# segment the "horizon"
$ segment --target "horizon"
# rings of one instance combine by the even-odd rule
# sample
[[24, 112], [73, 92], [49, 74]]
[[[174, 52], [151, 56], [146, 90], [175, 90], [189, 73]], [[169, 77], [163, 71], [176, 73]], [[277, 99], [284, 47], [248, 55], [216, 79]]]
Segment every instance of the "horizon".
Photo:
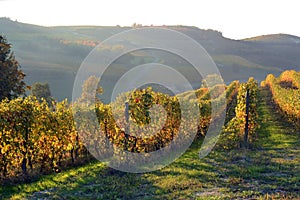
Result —
[[224, 37], [239, 40], [263, 35], [278, 34], [286, 34], [300, 36], [300, 28], [295, 25], [300, 17], [300, 13], [297, 10], [297, 2], [287, 1], [284, 3], [278, 0], [270, 2], [267, 1], [261, 2], [257, 0], [240, 3], [238, 0], [231, 0], [224, 2], [215, 0], [207, 1], [188, 1], [184, 3], [177, 1], [168, 2], [168, 1], [161, 2], [155, 0], [148, 4], [133, 0], [129, 2], [108, 1], [100, 2], [94, 0], [80, 1], [71, 1], [67, 0], [63, 1], [54, 0], [41, 2], [36, 0], [29, 0], [25, 1], [19, 0], [0, 0], [0, 6], [3, 8], [0, 17], [6, 17], [19, 22], [48, 27], [57, 26], [126, 26], [130, 26], [134, 23], [149, 26], [175, 25], [192, 26], [206, 30], [210, 29], [220, 31]]
[[34, 26], [38, 26], [47, 28], [56, 27], [116, 27], [118, 26], [126, 28], [127, 27], [131, 27], [134, 25], [133, 24], [142, 25], [142, 27], [165, 27], [163, 26], [170, 27], [177, 27], [175, 26], [181, 27], [179, 26], [186, 27], [194, 27], [199, 29], [200, 30], [210, 30], [218, 32], [220, 32], [224, 38], [226, 38], [234, 40], [242, 40], [254, 38], [263, 36], [280, 35], [288, 35], [293, 36], [300, 37], [300, 35], [296, 35], [288, 33], [284, 33], [280, 32], [276, 33], [271, 33], [259, 35], [255, 35], [248, 37], [238, 39], [227, 37], [224, 34], [221, 30], [211, 29], [210, 28], [206, 29], [201, 27], [191, 25], [177, 24], [165, 24], [159, 25], [153, 24], [149, 25], [145, 24], [141, 24], [133, 23], [132, 25], [123, 25], [125, 26], [117, 25], [94, 25], [88, 24], [80, 25], [82, 24], [66, 25], [52, 25], [48, 26], [46, 25], [34, 24], [20, 21], [16, 19], [14, 20], [9, 17], [3, 16], [5, 17], [0, 17], [0, 19], [2, 18], [10, 20], [14, 22], [31, 25]]

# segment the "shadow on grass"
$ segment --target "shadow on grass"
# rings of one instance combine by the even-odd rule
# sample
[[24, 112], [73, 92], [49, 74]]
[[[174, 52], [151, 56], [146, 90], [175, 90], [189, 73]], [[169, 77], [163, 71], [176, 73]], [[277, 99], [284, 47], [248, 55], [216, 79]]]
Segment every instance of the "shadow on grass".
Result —
[[300, 136], [296, 134], [290, 134], [291, 129], [285, 122], [280, 121], [280, 117], [268, 103], [269, 101], [267, 91], [262, 90], [259, 94], [259, 102], [258, 109], [261, 127], [258, 131], [257, 149], [246, 150], [240, 149], [230, 150], [223, 150], [219, 148], [215, 148], [208, 156], [200, 160], [198, 156], [198, 152], [202, 143], [200, 139], [195, 140], [186, 153], [170, 165], [160, 170], [149, 173], [141, 174], [133, 174], [118, 172], [108, 168], [102, 164], [97, 162], [63, 172], [59, 174], [46, 176], [28, 185], [17, 185], [10, 188], [6, 187], [0, 188], [0, 194], [4, 194], [3, 198], [21, 198], [28, 197], [34, 199], [108, 199], [187, 199], [203, 198], [234, 199], [256, 198], [260, 197], [265, 198], [267, 194], [272, 195], [278, 199], [288, 197], [294, 198], [299, 197], [300, 179], [299, 170], [300, 156], [299, 142], [300, 144]]

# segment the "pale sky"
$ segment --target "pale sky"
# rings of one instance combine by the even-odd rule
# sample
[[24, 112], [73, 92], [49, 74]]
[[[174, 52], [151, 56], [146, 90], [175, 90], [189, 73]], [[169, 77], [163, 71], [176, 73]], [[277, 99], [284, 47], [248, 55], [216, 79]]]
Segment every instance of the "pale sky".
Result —
[[296, 0], [179, 0], [175, 0], [171, 1], [167, 0], [104, 0], [33, 0], [0, 0], [0, 17], [7, 17], [21, 22], [47, 26], [68, 25], [112, 25], [131, 26], [134, 22], [146, 25], [187, 25], [196, 26], [203, 29], [214, 29], [222, 32], [224, 36], [234, 39], [238, 39], [256, 36], [266, 34], [285, 33], [300, 36], [300, 1]]

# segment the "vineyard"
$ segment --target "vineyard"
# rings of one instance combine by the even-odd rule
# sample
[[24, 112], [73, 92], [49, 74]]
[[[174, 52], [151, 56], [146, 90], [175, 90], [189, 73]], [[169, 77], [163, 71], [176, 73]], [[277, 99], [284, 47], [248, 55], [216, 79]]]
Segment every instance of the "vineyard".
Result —
[[[212, 120], [218, 119], [221, 112], [233, 113], [235, 105], [234, 100], [238, 97], [237, 106], [234, 111], [238, 114], [233, 120], [240, 119], [244, 116], [245, 108], [243, 93], [246, 87], [251, 89], [251, 99], [255, 99], [256, 86], [254, 79], [249, 79], [249, 83], [240, 85], [238, 81], [232, 82], [229, 86], [219, 85], [209, 89], [203, 88], [196, 91], [193, 97], [189, 91], [172, 97], [162, 93], [154, 92], [151, 88], [135, 91], [130, 95], [129, 102], [130, 123], [140, 125], [130, 128], [130, 135], [125, 134], [126, 122], [125, 118], [119, 117], [117, 122], [112, 113], [112, 108], [115, 104], [108, 105], [98, 102], [92, 106], [84, 107], [79, 102], [71, 105], [66, 101], [50, 104], [46, 101], [40, 101], [33, 97], [19, 98], [11, 101], [5, 100], [1, 101], [0, 120], [1, 133], [0, 138], [1, 157], [0, 170], [2, 177], [11, 177], [30, 174], [34, 172], [42, 173], [53, 170], [60, 171], [63, 166], [74, 164], [76, 160], [84, 159], [89, 156], [85, 146], [104, 147], [112, 143], [116, 149], [120, 148], [129, 152], [144, 153], [155, 151], [166, 146], [177, 136], [180, 123], [184, 123], [188, 127], [197, 127], [197, 137], [204, 137]], [[182, 112], [178, 99], [183, 99], [193, 106], [185, 108], [192, 117], [191, 111], [195, 110], [194, 105], [198, 106], [200, 113], [200, 119], [180, 122]], [[72, 116], [87, 116], [92, 109], [97, 113], [97, 124], [92, 124], [86, 117], [75, 125]], [[222, 107], [213, 119], [211, 115], [211, 101], [219, 102], [226, 97], [227, 108]], [[238, 137], [242, 135], [244, 120], [236, 122], [236, 129], [230, 132]], [[155, 126], [150, 126], [143, 129], [137, 127], [148, 125], [152, 119], [157, 124], [162, 124], [163, 128], [153, 135], [149, 136], [148, 133], [157, 131]], [[151, 115], [149, 108], [155, 105], [161, 105], [166, 112], [161, 112], [156, 116]], [[112, 156], [112, 152], [106, 151], [108, 148], [98, 148], [96, 154], [104, 158]], [[255, 126], [252, 122], [255, 117], [255, 107], [251, 106], [250, 129], [250, 135], [254, 134]], [[99, 134], [94, 134], [98, 124], [103, 131]], [[180, 137], [186, 137], [190, 134], [188, 129], [183, 133]], [[124, 113], [124, 108], [120, 106], [116, 108], [119, 113]], [[120, 101], [127, 96], [123, 95], [116, 100], [115, 105]]]
[[261, 85], [268, 88], [272, 94], [274, 103], [278, 107], [285, 119], [293, 124], [299, 128], [300, 128], [300, 76], [300, 72], [292, 71], [286, 71], [281, 74], [277, 79], [272, 74], [268, 75], [266, 79]]
[[62, 161], [69, 159], [74, 161], [84, 150], [79, 140], [78, 135], [74, 128], [71, 110], [66, 101], [49, 105], [46, 101], [40, 102], [34, 98], [29, 97], [25, 98], [20, 98], [10, 101], [4, 100], [1, 102], [0, 121], [1, 132], [0, 133], [0, 141], [1, 153], [0, 151], [1, 162], [0, 166], [2, 176], [16, 176], [22, 172], [25, 176], [28, 172], [28, 166], [30, 170], [39, 168], [39, 172], [43, 172], [49, 170], [49, 168], [54, 169], [61, 165]]
[[[226, 141], [224, 143], [224, 148], [230, 148], [246, 146], [248, 145], [247, 142], [249, 140], [251, 144], [256, 138], [256, 129], [258, 128], [257, 101], [257, 96], [258, 86], [257, 81], [250, 77], [247, 83], [242, 83], [239, 87], [237, 97], [237, 103], [235, 109], [235, 115], [228, 123], [224, 130], [225, 134]], [[245, 130], [247, 126], [248, 132], [245, 136]], [[249, 102], [247, 106], [247, 97]], [[248, 117], [247, 115], [248, 112]], [[246, 121], [247, 118], [247, 123]]]
[[[280, 113], [281, 117], [285, 119], [295, 127], [299, 128], [300, 116], [299, 91], [300, 73], [293, 71], [285, 71], [277, 79], [272, 75], [268, 75], [259, 88], [257, 81], [253, 77], [244, 83], [235, 81], [228, 85], [217, 85], [211, 88], [204, 87], [194, 91], [190, 91], [173, 96], [154, 91], [152, 88], [141, 89], [118, 96], [116, 100], [110, 104], [104, 104], [98, 100], [94, 106], [79, 101], [71, 104], [66, 101], [52, 103], [32, 97], [20, 98], [12, 100], [4, 100], [0, 102], [0, 180], [19, 179], [29, 179], [34, 176], [52, 173], [63, 173], [68, 167], [72, 167], [79, 163], [84, 163], [91, 159], [92, 155], [102, 159], [109, 158], [120, 153], [119, 149], [134, 153], [149, 153], [166, 147], [177, 137], [188, 138], [191, 134], [187, 128], [185, 132], [179, 131], [182, 122], [187, 127], [197, 127], [197, 132], [194, 144], [202, 141], [206, 134], [210, 125], [221, 119], [222, 113], [226, 113], [226, 117], [223, 132], [215, 149], [226, 154], [232, 151], [238, 152], [242, 149], [255, 149], [257, 144], [264, 141], [260, 135], [265, 128], [259, 115], [263, 112], [258, 108], [261, 100], [261, 90], [268, 91], [271, 99], [271, 106]], [[199, 119], [182, 121], [183, 109], [181, 102], [186, 102], [188, 114], [193, 117], [195, 108], [199, 109]], [[218, 112], [212, 117], [212, 103], [219, 106]], [[92, 123], [89, 115], [91, 111], [96, 113], [96, 119]], [[126, 118], [125, 105], [119, 102], [128, 102], [128, 115]], [[113, 145], [114, 151], [107, 151], [109, 145]], [[95, 147], [94, 151], [88, 152], [87, 147]], [[101, 131], [95, 134], [96, 127], [100, 127]], [[77, 116], [84, 120], [74, 121]], [[157, 124], [162, 125], [161, 129], [157, 130]], [[221, 101], [225, 99], [226, 104], [222, 106]], [[128, 160], [133, 163], [137, 160]], [[113, 114], [113, 109], [117, 115]]]

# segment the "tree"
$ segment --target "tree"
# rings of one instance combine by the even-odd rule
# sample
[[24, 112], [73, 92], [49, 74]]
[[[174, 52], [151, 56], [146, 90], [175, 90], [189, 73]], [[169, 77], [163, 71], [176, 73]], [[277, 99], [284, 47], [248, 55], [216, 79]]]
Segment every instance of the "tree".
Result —
[[103, 93], [103, 91], [102, 87], [99, 87], [98, 84], [100, 79], [97, 77], [93, 75], [94, 76], [91, 76], [85, 80], [82, 86], [82, 91], [81, 98], [78, 100], [82, 103], [91, 104], [91, 102], [95, 101], [99, 101], [98, 97], [96, 96]]
[[41, 100], [42, 98], [46, 100], [49, 103], [51, 103], [53, 99], [51, 95], [51, 93], [50, 88], [48, 83], [43, 83], [37, 82], [33, 84], [31, 90], [31, 94], [32, 96], [36, 96], [37, 98], [37, 99]]
[[14, 55], [11, 51], [11, 46], [12, 45], [7, 42], [6, 38], [0, 35], [0, 100], [4, 99], [5, 98], [12, 99], [17, 97], [25, 93], [25, 83], [23, 80], [25, 76], [25, 75], [22, 70], [19, 69], [20, 65], [19, 64], [16, 60]]

